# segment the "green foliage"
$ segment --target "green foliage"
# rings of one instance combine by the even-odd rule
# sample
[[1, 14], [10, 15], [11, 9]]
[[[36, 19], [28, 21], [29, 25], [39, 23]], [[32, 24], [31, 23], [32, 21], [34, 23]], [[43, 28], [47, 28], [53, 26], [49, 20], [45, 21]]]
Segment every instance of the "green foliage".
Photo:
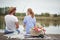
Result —
[[59, 15], [55, 14], [54, 13], [53, 17], [57, 17]]
[[8, 8], [10, 7], [6, 7], [4, 8], [0, 8], [0, 15], [4, 15], [8, 14]]
[[45, 13], [45, 16], [48, 17], [51, 15], [49, 13]]
[[9, 13], [9, 10], [8, 12], [9, 8], [10, 7], [5, 7], [5, 15]]
[[14, 15], [19, 16], [26, 16], [26, 13], [17, 13]]
[[[5, 8], [0, 8], [0, 15], [5, 15], [9, 13], [8, 9], [10, 8], [8, 7], [3, 7]], [[38, 15], [39, 14], [35, 14], [36, 17], [50, 17], [51, 13], [50, 15], [47, 11], [46, 13], [42, 13]], [[16, 13], [16, 16], [26, 16], [26, 13]], [[60, 13], [59, 15], [55, 14], [53, 14], [53, 17], [60, 17]]]
[[50, 16], [50, 14], [46, 12], [47, 13], [41, 13], [41, 16], [48, 17]]
[[4, 8], [0, 8], [0, 15], [3, 15], [4, 13]]
[[60, 13], [59, 15], [56, 16], [60, 17]]
[[42, 16], [40, 15], [35, 14], [36, 17]]
[[41, 15], [39, 15], [35, 14], [36, 17], [49, 17], [51, 15], [48, 13], [41, 13]]
[[3, 29], [4, 24], [3, 26], [4, 20], [4, 16], [0, 16], [0, 29]]

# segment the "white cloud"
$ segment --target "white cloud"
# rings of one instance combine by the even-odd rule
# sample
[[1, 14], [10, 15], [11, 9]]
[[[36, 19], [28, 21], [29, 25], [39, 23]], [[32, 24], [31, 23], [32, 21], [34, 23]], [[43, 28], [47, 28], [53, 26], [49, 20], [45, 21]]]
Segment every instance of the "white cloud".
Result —
[[7, 7], [12, 6], [16, 6], [17, 10], [17, 12], [26, 12], [27, 8], [31, 7], [32, 8], [34, 12], [40, 14], [38, 13], [45, 12], [56, 13], [60, 13], [60, 7], [59, 3], [60, 5], [60, 0], [1, 0], [0, 3], [0, 7]]

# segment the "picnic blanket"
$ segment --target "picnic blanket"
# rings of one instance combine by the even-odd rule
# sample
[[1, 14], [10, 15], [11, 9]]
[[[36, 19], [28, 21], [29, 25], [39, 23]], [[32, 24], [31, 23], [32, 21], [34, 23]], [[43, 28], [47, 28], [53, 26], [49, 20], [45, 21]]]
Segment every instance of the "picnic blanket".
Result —
[[25, 34], [25, 32], [23, 26], [24, 25], [19, 25], [18, 31], [19, 29], [20, 33], [19, 34], [16, 30], [14, 33], [8, 34], [3, 35], [6, 36], [9, 38], [16, 38], [23, 39]]
[[[3, 36], [6, 36], [8, 40], [8, 38], [13, 38], [24, 39], [26, 34], [26, 32], [24, 30], [23, 25], [19, 25], [19, 29], [17, 30], [21, 30], [20, 31], [19, 35], [17, 31], [13, 32], [15, 33], [10, 34], [6, 34]], [[30, 32], [33, 33], [35, 36], [36, 35], [41, 34], [39, 33], [36, 34], [36, 33], [34, 34], [34, 31], [35, 32], [34, 30]], [[52, 37], [44, 36], [44, 38], [49, 39]], [[30, 38], [34, 38], [32, 37], [30, 36]]]

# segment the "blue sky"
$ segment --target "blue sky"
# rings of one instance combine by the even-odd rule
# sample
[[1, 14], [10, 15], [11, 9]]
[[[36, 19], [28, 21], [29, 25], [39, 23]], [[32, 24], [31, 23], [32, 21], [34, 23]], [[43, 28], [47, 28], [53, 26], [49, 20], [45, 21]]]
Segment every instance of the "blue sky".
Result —
[[60, 0], [0, 0], [0, 7], [11, 7], [12, 6], [17, 8], [17, 11], [15, 12], [27, 12], [25, 11], [29, 8], [32, 8], [34, 12], [34, 13], [41, 14], [43, 11], [43, 13], [48, 12], [51, 14], [57, 14], [55, 13], [60, 14]]

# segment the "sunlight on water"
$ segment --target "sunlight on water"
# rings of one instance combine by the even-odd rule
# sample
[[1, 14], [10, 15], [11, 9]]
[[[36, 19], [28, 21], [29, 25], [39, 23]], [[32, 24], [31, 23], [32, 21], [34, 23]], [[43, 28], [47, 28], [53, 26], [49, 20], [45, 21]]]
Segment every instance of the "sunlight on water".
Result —
[[60, 34], [60, 27], [56, 26], [50, 26], [48, 27], [44, 27], [46, 30], [46, 34]]

